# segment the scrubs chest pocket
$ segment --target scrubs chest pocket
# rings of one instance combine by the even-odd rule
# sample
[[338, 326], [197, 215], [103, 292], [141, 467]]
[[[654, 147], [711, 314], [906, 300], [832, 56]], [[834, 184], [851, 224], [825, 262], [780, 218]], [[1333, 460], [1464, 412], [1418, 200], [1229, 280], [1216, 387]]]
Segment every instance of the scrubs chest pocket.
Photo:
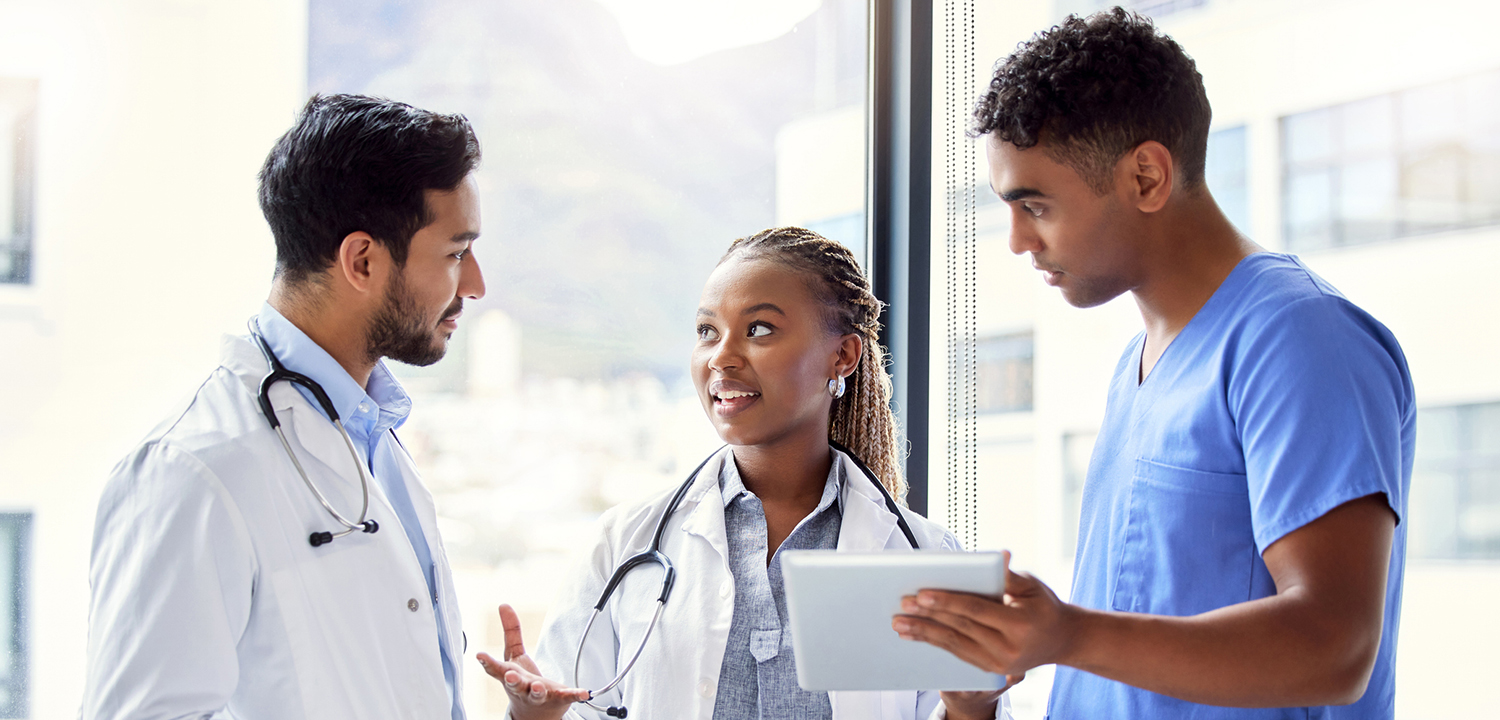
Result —
[[1128, 519], [1119, 542], [1118, 568], [1111, 600], [1114, 610], [1177, 616], [1193, 615], [1250, 599], [1253, 568], [1258, 559], [1255, 549], [1246, 476], [1174, 467], [1138, 458], [1130, 489]]

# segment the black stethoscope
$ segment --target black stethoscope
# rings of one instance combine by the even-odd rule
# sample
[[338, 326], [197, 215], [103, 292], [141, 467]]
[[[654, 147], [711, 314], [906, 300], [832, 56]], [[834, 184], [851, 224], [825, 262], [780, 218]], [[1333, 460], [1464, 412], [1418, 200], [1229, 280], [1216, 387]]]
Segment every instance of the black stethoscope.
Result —
[[[345, 528], [338, 532], [326, 531], [310, 533], [309, 540], [311, 546], [317, 547], [354, 532], [376, 533], [380, 527], [375, 520], [367, 519], [369, 506], [369, 483], [364, 464], [355, 448], [354, 442], [341, 422], [340, 417], [323, 388], [309, 377], [286, 369], [272, 351], [259, 330], [258, 322], [254, 318], [248, 323], [251, 337], [269, 363], [270, 371], [261, 381], [257, 399], [262, 412], [276, 433], [298, 473], [308, 488], [327, 512]], [[297, 458], [285, 436], [269, 398], [269, 388], [278, 381], [285, 381], [305, 388], [313, 395], [342, 436], [359, 472], [363, 501], [359, 520], [351, 522], [338, 512], [312, 482]]]
[[[664, 574], [653, 617], [635, 651], [623, 669], [604, 688], [589, 691], [589, 699], [580, 702], [611, 717], [625, 718], [628, 710], [623, 706], [600, 707], [592, 702], [594, 698], [615, 688], [624, 678], [639, 658], [663, 610], [675, 581], [675, 569], [669, 558], [660, 549], [668, 520], [675, 512], [699, 474], [709, 461], [722, 452], [721, 448], [702, 462], [677, 489], [658, 521], [650, 548], [623, 561], [614, 572], [599, 598], [581, 636], [575, 660], [573, 683], [577, 687], [585, 641], [594, 622], [602, 612], [613, 593], [630, 571], [642, 565], [657, 564], [663, 568]], [[916, 539], [894, 499], [871, 470], [851, 451], [837, 442], [830, 441], [831, 447], [849, 457], [863, 474], [880, 492], [888, 509], [895, 515], [898, 525], [913, 550], [920, 549]]]

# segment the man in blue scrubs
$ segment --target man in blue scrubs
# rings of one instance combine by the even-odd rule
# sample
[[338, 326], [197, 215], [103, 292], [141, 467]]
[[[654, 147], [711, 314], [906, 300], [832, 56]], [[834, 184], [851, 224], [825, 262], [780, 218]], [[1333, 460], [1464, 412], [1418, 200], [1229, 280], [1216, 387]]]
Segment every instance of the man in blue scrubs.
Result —
[[1203, 184], [1210, 109], [1194, 62], [1145, 18], [1117, 9], [1082, 19], [1075, 17], [1027, 42], [1000, 66], [976, 111], [977, 132], [986, 138], [992, 187], [1013, 211], [1011, 250], [1031, 254], [1033, 265], [1076, 307], [1093, 307], [1130, 291], [1142, 314], [1146, 330], [1127, 346], [1116, 369], [1084, 491], [1072, 603], [1063, 603], [1035, 577], [1012, 573], [1003, 599], [929, 591], [908, 598], [892, 625], [902, 636], [935, 644], [995, 673], [1015, 674], [1046, 663], [1059, 665], [1049, 707], [1050, 718], [1392, 718], [1394, 711], [1394, 670], [1406, 542], [1406, 512], [1415, 431], [1413, 389], [1403, 354], [1392, 333], [1292, 256], [1265, 251], [1235, 231]]

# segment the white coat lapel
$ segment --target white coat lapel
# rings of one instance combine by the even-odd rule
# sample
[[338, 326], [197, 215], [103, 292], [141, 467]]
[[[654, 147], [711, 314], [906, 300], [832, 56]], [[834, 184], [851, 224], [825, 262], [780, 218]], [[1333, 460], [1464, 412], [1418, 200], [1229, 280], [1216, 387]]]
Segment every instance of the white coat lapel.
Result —
[[[277, 382], [268, 391], [269, 399], [290, 445], [305, 469], [315, 482], [336, 478], [340, 485], [349, 485], [358, 490], [360, 479], [349, 450], [337, 428], [289, 382]], [[225, 335], [221, 344], [221, 364], [241, 381], [252, 398], [257, 398], [262, 380], [269, 371], [269, 365], [249, 338]], [[316, 468], [319, 462], [325, 467]]]
[[837, 549], [841, 551], [868, 551], [888, 548], [892, 536], [898, 531], [896, 518], [885, 505], [882, 497], [859, 468], [845, 457], [846, 482], [842, 493], [842, 509], [844, 517], [841, 527]]
[[[339, 483], [358, 488], [361, 481], [360, 468], [355, 465], [355, 456], [364, 464], [364, 472], [368, 474], [368, 462], [363, 449], [356, 444], [353, 455], [337, 427], [290, 385], [282, 383], [271, 389], [271, 396], [288, 438], [294, 447], [300, 444], [307, 454], [325, 466], [327, 472], [338, 479]], [[311, 476], [313, 472], [306, 459], [301, 459]], [[372, 495], [376, 494], [378, 483], [371, 482]]]
[[727, 533], [721, 496], [718, 491], [718, 481], [723, 465], [730, 456], [730, 449], [724, 448], [712, 458], [698, 471], [693, 484], [684, 498], [682, 506], [689, 509], [682, 526], [683, 532], [703, 538], [728, 562]]

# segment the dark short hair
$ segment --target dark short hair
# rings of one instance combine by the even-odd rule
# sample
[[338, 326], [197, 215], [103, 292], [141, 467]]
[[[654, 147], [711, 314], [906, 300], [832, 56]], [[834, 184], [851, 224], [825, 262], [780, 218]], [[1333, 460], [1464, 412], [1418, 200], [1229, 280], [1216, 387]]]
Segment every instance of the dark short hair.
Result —
[[275, 143], [260, 172], [259, 200], [277, 246], [277, 276], [295, 284], [332, 266], [344, 237], [362, 230], [386, 247], [399, 267], [405, 264], [412, 235], [432, 221], [423, 193], [428, 190], [453, 190], [477, 167], [481, 154], [475, 133], [465, 116], [435, 113], [385, 99], [354, 95], [313, 95], [291, 128]]
[[1023, 150], [1038, 145], [1045, 131], [1046, 149], [1056, 159], [1072, 167], [1101, 195], [1112, 186], [1112, 169], [1122, 156], [1145, 141], [1158, 141], [1170, 151], [1189, 189], [1202, 182], [1211, 112], [1200, 73], [1179, 44], [1156, 29], [1150, 19], [1118, 7], [1083, 18], [1071, 14], [1063, 23], [1034, 36], [997, 65], [988, 89], [975, 106], [973, 136], [990, 134]]

